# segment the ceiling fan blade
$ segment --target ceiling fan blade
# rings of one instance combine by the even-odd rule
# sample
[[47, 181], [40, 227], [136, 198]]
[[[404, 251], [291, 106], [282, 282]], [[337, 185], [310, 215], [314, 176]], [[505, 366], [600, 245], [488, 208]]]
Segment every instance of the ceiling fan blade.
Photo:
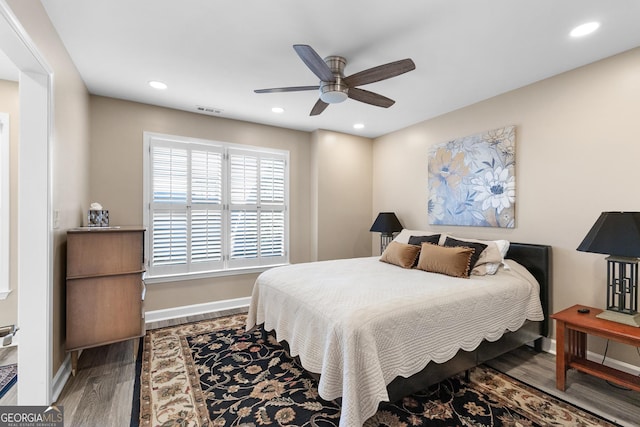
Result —
[[315, 104], [310, 113], [310, 116], [313, 116], [321, 114], [327, 107], [329, 104], [324, 102], [320, 99], [318, 99], [318, 100]]
[[335, 82], [335, 78], [330, 68], [311, 46], [307, 45], [297, 44], [292, 46], [302, 60], [307, 66], [321, 81], [330, 82]]
[[267, 93], [290, 92], [301, 91], [318, 90], [320, 86], [298, 86], [296, 87], [288, 87], [274, 88], [262, 89], [254, 90], [255, 93]]
[[410, 58], [401, 60], [382, 65], [358, 72], [345, 78], [344, 81], [349, 87], [363, 85], [391, 78], [413, 70], [416, 68], [414, 63]]
[[389, 98], [383, 96], [376, 93], [361, 89], [352, 87], [349, 88], [348, 97], [358, 101], [376, 106], [387, 108], [393, 105], [395, 101]]

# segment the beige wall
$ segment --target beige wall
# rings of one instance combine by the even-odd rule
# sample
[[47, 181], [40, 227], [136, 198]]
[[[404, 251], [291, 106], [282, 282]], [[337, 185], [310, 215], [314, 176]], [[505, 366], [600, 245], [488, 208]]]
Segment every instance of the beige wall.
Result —
[[[10, 254], [17, 254], [17, 176], [19, 129], [19, 87], [17, 82], [0, 80], [0, 112], [9, 114], [10, 148], [10, 235]], [[17, 303], [18, 299], [17, 278], [17, 258], [11, 255], [10, 264], [10, 287], [12, 291], [5, 300], [0, 300], [0, 325], [8, 325], [17, 323]], [[8, 237], [2, 236], [2, 240]]]
[[322, 130], [318, 130], [312, 133], [312, 183], [313, 229], [312, 260], [322, 260], [370, 256], [370, 243], [371, 235], [369, 229], [373, 220], [371, 211], [372, 201], [372, 165], [373, 147], [371, 139]]
[[[91, 201], [97, 201], [110, 211], [110, 223], [114, 225], [142, 225], [143, 145], [143, 132], [147, 131], [288, 150], [290, 154], [290, 262], [310, 261], [310, 133], [302, 132], [209, 116], [102, 97], [91, 96]], [[148, 285], [145, 309], [149, 311], [186, 305], [250, 296], [256, 274], [197, 280]]]
[[82, 210], [87, 203], [88, 185], [88, 107], [88, 93], [85, 86], [69, 56], [39, 1], [8, 0], [9, 5], [47, 63], [53, 70], [53, 108], [54, 114], [52, 126], [53, 138], [51, 147], [52, 181], [52, 218], [54, 213], [58, 211], [58, 223], [52, 234], [53, 248], [51, 264], [53, 269], [52, 310], [53, 345], [52, 366], [54, 376], [66, 356], [64, 349], [65, 325], [65, 256], [66, 230], [81, 225]]
[[[603, 255], [576, 252], [576, 248], [603, 210], [640, 210], [640, 198], [637, 194], [637, 185], [640, 181], [640, 95], [640, 47], [633, 50], [421, 123], [377, 139], [374, 146], [373, 180], [374, 184], [373, 211], [394, 210], [406, 228], [428, 229], [451, 232], [464, 237], [504, 238], [514, 241], [553, 245], [552, 311], [557, 311], [578, 303], [604, 308], [605, 297], [606, 265]], [[427, 216], [427, 149], [433, 144], [507, 125], [516, 125], [516, 195], [516, 228], [511, 230], [488, 228], [429, 226]], [[613, 344], [609, 355], [639, 365], [635, 349]], [[603, 354], [604, 341], [590, 340], [590, 350]]]

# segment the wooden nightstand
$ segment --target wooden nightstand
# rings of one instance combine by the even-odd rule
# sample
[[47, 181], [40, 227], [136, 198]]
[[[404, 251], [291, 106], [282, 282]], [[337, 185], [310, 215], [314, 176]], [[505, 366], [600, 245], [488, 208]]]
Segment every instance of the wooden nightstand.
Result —
[[[640, 347], [640, 328], [597, 318], [596, 315], [604, 310], [580, 305], [575, 305], [550, 316], [556, 320], [556, 387], [564, 392], [566, 384], [566, 371], [571, 368], [587, 373], [640, 392], [640, 377], [591, 361], [586, 360], [587, 334], [592, 335], [634, 346]], [[589, 313], [579, 313], [578, 309], [588, 309]]]

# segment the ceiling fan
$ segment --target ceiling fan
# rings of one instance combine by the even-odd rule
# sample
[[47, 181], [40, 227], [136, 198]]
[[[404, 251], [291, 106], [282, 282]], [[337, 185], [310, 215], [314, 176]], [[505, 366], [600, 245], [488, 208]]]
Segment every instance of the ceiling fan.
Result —
[[320, 90], [320, 97], [310, 112], [310, 116], [318, 115], [324, 111], [329, 104], [342, 102], [348, 98], [376, 106], [387, 108], [393, 105], [395, 101], [379, 94], [355, 87], [395, 77], [415, 69], [415, 63], [410, 59], [404, 59], [364, 70], [346, 77], [344, 75], [344, 69], [347, 62], [345, 58], [340, 56], [328, 56], [323, 60], [310, 45], [296, 44], [293, 48], [305, 64], [321, 80], [318, 86], [303, 86], [261, 89], [255, 90], [256, 93], [269, 93]]

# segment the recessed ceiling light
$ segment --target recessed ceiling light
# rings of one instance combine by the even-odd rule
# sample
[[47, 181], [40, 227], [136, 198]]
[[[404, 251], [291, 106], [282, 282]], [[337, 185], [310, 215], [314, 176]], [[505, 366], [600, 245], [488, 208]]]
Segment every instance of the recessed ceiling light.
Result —
[[149, 81], [148, 84], [153, 88], [161, 90], [167, 89], [167, 85], [165, 83], [158, 81]]
[[356, 129], [363, 129], [365, 127], [364, 124], [360, 123], [357, 123], [353, 125], [353, 128]]
[[282, 113], [284, 112], [284, 108], [280, 107], [273, 107], [271, 110], [272, 112], [277, 113]]
[[590, 22], [578, 26], [573, 29], [570, 33], [570, 37], [581, 37], [592, 33], [598, 29], [601, 23], [597, 22]]

